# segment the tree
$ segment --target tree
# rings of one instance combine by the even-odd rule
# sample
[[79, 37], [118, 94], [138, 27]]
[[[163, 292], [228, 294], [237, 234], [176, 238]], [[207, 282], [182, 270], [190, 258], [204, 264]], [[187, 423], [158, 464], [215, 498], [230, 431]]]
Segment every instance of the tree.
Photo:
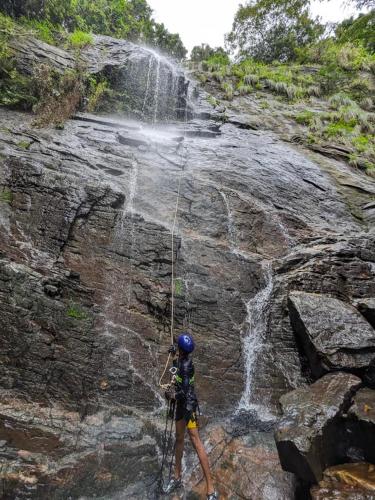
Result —
[[211, 48], [210, 45], [204, 43], [199, 46], [193, 47], [190, 58], [194, 62], [201, 62], [206, 60], [214, 56], [221, 56], [224, 58], [228, 58], [228, 53], [221, 47]]
[[213, 53], [214, 49], [212, 48], [207, 44], [203, 44], [196, 46], [193, 47], [190, 58], [192, 62], [200, 62], [209, 58]]
[[172, 34], [168, 32], [163, 23], [160, 24], [156, 23], [154, 25], [154, 32], [153, 36], [151, 40], [149, 40], [152, 44], [169, 54], [173, 57], [179, 60], [186, 58], [187, 51], [183, 44], [182, 40], [178, 34]]
[[361, 14], [356, 18], [351, 17], [351, 18], [345, 20], [336, 27], [335, 33], [337, 40], [341, 43], [350, 42], [362, 44], [367, 50], [374, 53], [375, 51], [375, 9], [367, 14]]
[[309, 2], [302, 0], [253, 0], [244, 5], [240, 5], [235, 17], [231, 33], [226, 37], [226, 42], [230, 50], [237, 54], [238, 58], [249, 57], [265, 62], [294, 60], [296, 53], [296, 49], [313, 43], [320, 37], [324, 30], [318, 19], [311, 19], [309, 9]]

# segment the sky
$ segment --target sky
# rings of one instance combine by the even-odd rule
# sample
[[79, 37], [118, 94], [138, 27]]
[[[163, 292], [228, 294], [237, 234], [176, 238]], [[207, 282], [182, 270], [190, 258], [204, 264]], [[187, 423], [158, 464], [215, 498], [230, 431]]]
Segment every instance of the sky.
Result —
[[[237, 0], [147, 0], [154, 11], [154, 17], [156, 21], [163, 23], [171, 33], [179, 33], [185, 45], [189, 51], [197, 44], [206, 43], [213, 47], [224, 45], [224, 35], [230, 31], [235, 14], [240, 3], [246, 2]], [[312, 13], [321, 16], [324, 22], [336, 22], [348, 17], [356, 12], [353, 7], [347, 5], [347, 0], [320, 1], [312, 1]]]

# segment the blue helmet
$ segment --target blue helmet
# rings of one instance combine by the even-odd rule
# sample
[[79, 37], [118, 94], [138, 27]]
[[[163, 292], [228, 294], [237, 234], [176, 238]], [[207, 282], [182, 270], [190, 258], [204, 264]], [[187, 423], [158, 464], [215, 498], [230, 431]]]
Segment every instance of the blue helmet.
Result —
[[184, 352], [188, 354], [192, 352], [194, 352], [193, 351], [195, 347], [194, 341], [191, 335], [187, 333], [182, 333], [178, 338], [178, 347]]

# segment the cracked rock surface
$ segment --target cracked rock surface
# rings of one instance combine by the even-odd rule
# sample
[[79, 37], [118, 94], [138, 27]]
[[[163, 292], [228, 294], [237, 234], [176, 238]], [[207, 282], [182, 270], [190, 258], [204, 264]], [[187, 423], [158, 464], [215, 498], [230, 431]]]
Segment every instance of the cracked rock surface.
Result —
[[[194, 119], [151, 126], [119, 117], [79, 114], [62, 129], [34, 129], [30, 115], [0, 109], [0, 385], [3, 394], [0, 410], [0, 450], [2, 487], [8, 496], [16, 489], [19, 498], [122, 497], [147, 498], [154, 486], [161, 441], [163, 400], [157, 386], [169, 342], [171, 295], [171, 233], [178, 189], [181, 184], [175, 240], [175, 330], [192, 330], [197, 344], [195, 359], [198, 396], [208, 424], [202, 431], [214, 461], [217, 452], [243, 449], [241, 462], [229, 458], [229, 468], [253, 469], [261, 484], [244, 477], [239, 492], [251, 488], [254, 500], [268, 499], [270, 490], [280, 498], [291, 498], [295, 484], [290, 475], [277, 468], [277, 483], [269, 472], [278, 462], [269, 424], [259, 440], [235, 436], [215, 427], [219, 418], [224, 423], [238, 408], [249, 416], [255, 415], [256, 431], [279, 416], [279, 396], [306, 385], [310, 373], [289, 319], [288, 298], [291, 292], [326, 295], [348, 306], [374, 297], [375, 241], [367, 208], [360, 219], [352, 215], [351, 196], [364, 208], [371, 204], [375, 189], [364, 175], [339, 165], [341, 184], [332, 173], [337, 163], [325, 163], [324, 168], [301, 149], [284, 143], [270, 132], [243, 128], [240, 122], [220, 124], [200, 96]], [[123, 68], [123, 61], [112, 61], [127, 54], [115, 46], [103, 55], [98, 71]], [[201, 491], [189, 453], [187, 463], [191, 490]], [[227, 472], [223, 491], [232, 492], [238, 477]], [[347, 374], [345, 389], [357, 384], [357, 378]], [[141, 93], [134, 101], [135, 116], [139, 115]], [[225, 459], [217, 462], [216, 474], [225, 469]], [[265, 463], [258, 465], [255, 458], [262, 449]], [[96, 43], [109, 44], [105, 38]]]

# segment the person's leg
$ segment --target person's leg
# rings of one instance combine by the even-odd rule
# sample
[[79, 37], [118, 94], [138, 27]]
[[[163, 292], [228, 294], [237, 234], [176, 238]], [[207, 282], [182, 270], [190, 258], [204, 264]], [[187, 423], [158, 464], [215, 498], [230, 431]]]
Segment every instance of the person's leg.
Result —
[[207, 490], [207, 495], [214, 493], [214, 487], [211, 475], [210, 468], [207, 455], [205, 449], [201, 440], [199, 434], [198, 428], [188, 428], [189, 436], [192, 443], [196, 451], [204, 474], [206, 482]]
[[176, 479], [180, 479], [182, 472], [182, 460], [184, 445], [184, 439], [185, 435], [186, 423], [183, 418], [176, 422], [176, 437], [175, 460], [175, 475]]

